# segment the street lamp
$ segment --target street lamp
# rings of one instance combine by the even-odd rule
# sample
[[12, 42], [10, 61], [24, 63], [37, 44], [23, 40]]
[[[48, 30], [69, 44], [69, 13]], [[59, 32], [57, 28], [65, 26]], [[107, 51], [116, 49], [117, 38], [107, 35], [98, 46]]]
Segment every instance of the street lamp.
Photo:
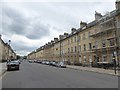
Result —
[[9, 52], [11, 40], [9, 40], [8, 43], [8, 59], [10, 59], [10, 54], [9, 53], [11, 52]]
[[9, 42], [9, 46], [11, 42], [11, 41], [12, 40], [7, 41]]
[[13, 59], [16, 59], [16, 50], [13, 50]]

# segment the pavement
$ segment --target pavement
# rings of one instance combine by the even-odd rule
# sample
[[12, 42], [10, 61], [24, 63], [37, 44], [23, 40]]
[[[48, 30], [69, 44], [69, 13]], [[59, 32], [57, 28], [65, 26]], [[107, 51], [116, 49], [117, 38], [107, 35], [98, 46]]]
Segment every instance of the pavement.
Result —
[[75, 69], [85, 71], [87, 71], [99, 73], [112, 75], [119, 76], [120, 75], [120, 71], [117, 70], [117, 73], [115, 74], [114, 70], [107, 69], [101, 68], [89, 67], [77, 66], [71, 65], [67, 65], [67, 68]]
[[0, 63], [0, 77], [5, 73], [7, 69], [6, 64], [7, 63]]
[[6, 72], [6, 73], [2, 79], [2, 87], [5, 88], [117, 88], [118, 86], [118, 78], [119, 77], [106, 74], [96, 73], [85, 71], [78, 70], [67, 68], [63, 68], [55, 67], [47, 65], [44, 65], [36, 63], [22, 62], [20, 66], [20, 70], [18, 71], [10, 71]]
[[7, 63], [0, 63], [0, 90], [2, 89], [2, 75], [7, 71], [6, 64]]

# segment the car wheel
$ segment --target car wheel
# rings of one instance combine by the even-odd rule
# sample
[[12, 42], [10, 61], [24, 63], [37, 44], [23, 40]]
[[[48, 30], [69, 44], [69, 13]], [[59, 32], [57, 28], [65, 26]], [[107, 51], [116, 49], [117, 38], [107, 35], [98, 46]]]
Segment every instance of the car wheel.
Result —
[[19, 69], [20, 68], [16, 69], [19, 70]]
[[8, 69], [7, 67], [7, 71], [10, 71], [9, 67]]

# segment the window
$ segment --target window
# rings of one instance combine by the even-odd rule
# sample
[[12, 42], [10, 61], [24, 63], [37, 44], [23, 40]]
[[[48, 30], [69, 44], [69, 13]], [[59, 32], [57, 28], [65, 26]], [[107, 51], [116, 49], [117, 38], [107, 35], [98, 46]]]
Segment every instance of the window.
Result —
[[95, 45], [96, 50], [98, 47], [98, 42], [96, 40]]
[[115, 40], [114, 39], [110, 39], [109, 41], [109, 45], [112, 46], [116, 45], [115, 44]]
[[74, 42], [76, 42], [76, 35], [74, 38]]
[[81, 63], [82, 62], [81, 57], [80, 55], [79, 57], [79, 62]]
[[70, 48], [68, 48], [68, 54], [70, 52]]
[[71, 54], [73, 51], [73, 47], [71, 47]]
[[118, 39], [119, 43], [119, 47], [120, 45], [120, 35]]
[[70, 40], [68, 38], [68, 44], [70, 44]]
[[102, 42], [102, 47], [106, 47], [106, 41], [104, 39]]
[[84, 62], [86, 62], [86, 56], [84, 56]]
[[92, 48], [92, 44], [90, 42], [89, 44], [89, 50], [93, 49]]
[[90, 64], [92, 61], [92, 57], [93, 56], [89, 55], [89, 60]]
[[76, 52], [76, 46], [75, 47], [74, 51], [75, 50], [74, 52]]
[[85, 40], [85, 32], [83, 35], [83, 40]]
[[90, 39], [91, 32], [88, 32], [88, 38]]
[[102, 61], [105, 62], [107, 58], [107, 56], [103, 55], [102, 57]]
[[79, 45], [78, 53], [79, 52], [81, 52], [81, 45]]
[[84, 43], [83, 48], [84, 46], [84, 51], [86, 51], [86, 45]]
[[71, 42], [72, 44], [73, 40], [71, 37]]
[[81, 36], [79, 34], [78, 39], [79, 42], [81, 40]]

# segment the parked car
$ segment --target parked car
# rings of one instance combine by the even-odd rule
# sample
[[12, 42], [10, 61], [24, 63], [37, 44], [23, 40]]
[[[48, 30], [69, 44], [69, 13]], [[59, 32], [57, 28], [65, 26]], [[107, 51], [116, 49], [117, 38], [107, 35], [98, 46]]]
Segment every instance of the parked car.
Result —
[[42, 64], [45, 64], [47, 62], [43, 61], [42, 60]]
[[42, 63], [42, 61], [38, 60], [37, 59], [37, 63]]
[[50, 64], [50, 65], [55, 66], [58, 64], [54, 61], [53, 60]]
[[45, 64], [48, 65], [51, 63], [48, 61], [46, 61]]
[[35, 64], [36, 62], [37, 64], [37, 60], [33, 60]]
[[17, 62], [20, 64], [21, 64], [21, 61], [19, 60], [14, 61]]
[[34, 60], [29, 60], [29, 63], [34, 63]]
[[7, 71], [12, 70], [19, 70], [20, 65], [18, 61], [8, 61], [7, 64]]
[[57, 67], [66, 68], [66, 66], [64, 62], [58, 62], [57, 65]]

